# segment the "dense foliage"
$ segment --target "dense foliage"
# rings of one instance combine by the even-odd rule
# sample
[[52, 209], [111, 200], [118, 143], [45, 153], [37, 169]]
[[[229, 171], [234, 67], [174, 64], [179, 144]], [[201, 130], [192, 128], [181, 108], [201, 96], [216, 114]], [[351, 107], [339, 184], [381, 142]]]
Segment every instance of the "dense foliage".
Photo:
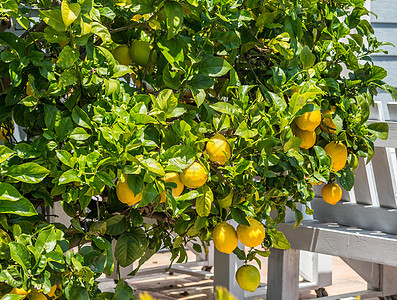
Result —
[[[127, 266], [138, 260], [140, 266], [161, 248], [172, 251], [172, 261], [182, 262], [187, 259], [185, 244], [193, 241], [195, 251], [207, 251], [213, 227], [222, 221], [233, 219], [241, 224], [248, 224], [247, 216], [263, 221], [267, 233], [260, 250], [251, 249], [247, 255], [236, 249], [235, 254], [247, 261], [257, 259], [257, 255], [267, 256], [271, 247], [289, 248], [288, 240], [275, 227], [284, 219], [286, 207], [295, 212], [297, 226], [303, 218], [296, 206], [299, 202], [304, 207], [314, 197], [313, 182], [336, 182], [349, 191], [355, 179], [350, 163], [338, 172], [331, 171], [331, 160], [323, 148], [333, 140], [347, 145], [349, 162], [355, 160], [355, 155], [370, 159], [374, 152], [374, 139], [387, 137], [387, 125], [381, 123], [367, 124], [369, 109], [379, 88], [395, 95], [395, 91], [383, 81], [386, 71], [372, 63], [370, 55], [382, 50], [366, 17], [369, 13], [361, 0], [130, 0], [118, 2], [107, 0], [64, 0], [60, 3], [47, 0], [3, 0], [0, 4], [0, 121], [4, 143], [0, 149], [0, 295], [8, 293], [15, 287], [28, 290], [34, 287], [47, 293], [53, 285], [62, 284], [62, 297], [69, 299], [133, 299], [132, 290], [120, 281], [115, 295], [100, 292], [95, 281], [102, 273], [109, 275], [118, 265]], [[302, 141], [295, 134], [295, 118], [307, 112], [331, 110], [335, 106], [332, 116], [335, 131], [316, 129], [316, 145], [308, 149], [300, 148]], [[199, 162], [209, 175], [206, 184], [196, 189], [185, 188], [180, 196], [174, 197], [170, 191], [177, 186], [162, 180], [166, 173], [183, 171], [194, 162]], [[148, 41], [151, 65], [121, 65], [111, 53], [118, 45], [131, 44], [136, 40]], [[223, 165], [210, 161], [204, 146], [217, 133], [223, 133], [231, 147], [231, 158]], [[134, 194], [142, 193], [142, 199], [134, 207], [121, 203], [116, 194], [116, 182], [126, 180]], [[72, 222], [70, 227], [57, 223], [49, 223], [48, 209], [59, 201]], [[12, 136], [14, 123], [26, 132], [26, 137], [20, 142]], [[221, 203], [229, 194], [233, 197], [230, 207]], [[12, 30], [21, 25], [25, 32], [19, 37]], [[160, 203], [162, 191], [168, 191], [165, 202]], [[19, 299], [23, 296], [8, 295], [3, 299]], [[111, 240], [118, 240], [113, 254]], [[67, 251], [78, 245], [78, 251]]]

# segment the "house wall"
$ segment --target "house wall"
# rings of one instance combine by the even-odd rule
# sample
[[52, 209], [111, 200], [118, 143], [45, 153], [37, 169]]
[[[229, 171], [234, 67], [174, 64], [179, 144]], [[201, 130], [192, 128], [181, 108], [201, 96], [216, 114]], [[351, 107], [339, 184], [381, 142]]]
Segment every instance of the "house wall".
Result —
[[[375, 14], [371, 16], [371, 22], [375, 30], [375, 34], [379, 41], [390, 42], [397, 46], [397, 0], [377, 0], [369, 2], [370, 10]], [[374, 63], [386, 69], [388, 73], [386, 79], [387, 83], [393, 86], [397, 86], [397, 47], [388, 46], [384, 46], [383, 49], [388, 51], [388, 54], [379, 53], [372, 56]], [[393, 102], [391, 96], [387, 93], [381, 91], [376, 98], [377, 101], [382, 101], [384, 110], [385, 110], [386, 119], [389, 119], [389, 115], [387, 111], [386, 104], [388, 102]]]

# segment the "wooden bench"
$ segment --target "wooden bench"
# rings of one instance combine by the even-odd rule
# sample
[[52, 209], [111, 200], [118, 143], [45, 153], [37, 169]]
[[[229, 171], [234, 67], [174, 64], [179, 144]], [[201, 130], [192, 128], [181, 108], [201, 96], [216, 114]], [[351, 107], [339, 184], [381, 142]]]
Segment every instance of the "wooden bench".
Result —
[[[234, 255], [226, 255], [215, 251], [214, 267], [215, 273], [214, 286], [221, 285], [226, 287], [239, 299], [263, 299], [264, 295], [269, 300], [298, 300], [300, 291], [318, 289], [318, 296], [326, 294], [323, 288], [332, 284], [332, 256], [338, 256], [368, 283], [367, 290], [334, 296], [320, 297], [324, 299], [341, 299], [361, 295], [361, 299], [372, 297], [387, 297], [397, 295], [397, 164], [395, 151], [397, 147], [397, 103], [387, 103], [389, 115], [389, 137], [387, 141], [377, 140], [375, 144], [375, 155], [367, 166], [362, 158], [359, 167], [355, 173], [355, 186], [351, 192], [344, 191], [341, 201], [334, 206], [327, 204], [321, 197], [321, 186], [315, 188], [316, 198], [310, 203], [314, 211], [314, 216], [304, 221], [298, 228], [294, 229], [293, 214], [287, 215], [286, 222], [280, 225], [279, 230], [283, 231], [293, 248], [285, 251], [273, 249], [268, 261], [268, 279], [266, 284], [262, 284], [254, 293], [244, 292], [236, 283], [234, 275], [241, 263]], [[381, 102], [377, 102], [371, 113], [370, 122], [385, 121]], [[311, 274], [307, 277], [307, 270], [311, 270]], [[244, 249], [240, 243], [239, 248]]]
[[[314, 220], [304, 221], [300, 227], [293, 229], [293, 223], [285, 223], [279, 226], [291, 243], [292, 250], [282, 251], [274, 251], [269, 258], [269, 274], [267, 300], [298, 300], [298, 274], [299, 251], [302, 250], [341, 257], [346, 263], [368, 283], [368, 290], [324, 298], [322, 299], [340, 299], [350, 296], [356, 296], [360, 294], [362, 299], [369, 297], [385, 297], [392, 300], [391, 295], [397, 295], [397, 174], [396, 159], [397, 137], [397, 103], [388, 103], [389, 119], [389, 137], [387, 141], [377, 140], [375, 144], [375, 154], [371, 162], [367, 166], [362, 159], [359, 167], [355, 173], [355, 186], [351, 192], [344, 192], [342, 200], [334, 206], [327, 204], [320, 196], [321, 187], [316, 188], [316, 197], [311, 203], [314, 213]], [[377, 103], [371, 114], [370, 122], [379, 121], [385, 121], [381, 103]]]

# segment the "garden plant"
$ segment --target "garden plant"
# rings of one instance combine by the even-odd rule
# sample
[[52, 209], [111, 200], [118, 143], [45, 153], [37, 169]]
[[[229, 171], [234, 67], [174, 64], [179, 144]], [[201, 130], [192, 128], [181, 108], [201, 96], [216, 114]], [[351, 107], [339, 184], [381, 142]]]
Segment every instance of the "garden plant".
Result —
[[[381, 51], [385, 43], [377, 41], [362, 0], [64, 0], [2, 0], [0, 5], [0, 120], [2, 144], [0, 150], [0, 300], [29, 299], [136, 299], [131, 288], [120, 278], [114, 293], [99, 291], [97, 279], [135, 263], [134, 275], [145, 262], [161, 249], [168, 249], [172, 255], [170, 263], [187, 262], [186, 243], [192, 243], [196, 252], [207, 252], [211, 240], [219, 251], [237, 256], [246, 263], [235, 276], [242, 289], [254, 291], [259, 284], [260, 256], [269, 256], [271, 248], [288, 249], [290, 245], [283, 234], [277, 230], [277, 224], [283, 222], [287, 210], [294, 212], [298, 227], [303, 218], [303, 212], [312, 213], [308, 205], [314, 196], [313, 185], [323, 184], [322, 194], [325, 201], [334, 204], [341, 199], [342, 188], [349, 191], [354, 183], [354, 172], [360, 156], [369, 162], [374, 154], [374, 140], [387, 138], [388, 128], [384, 123], [367, 124], [370, 108], [380, 88], [396, 98], [396, 90], [385, 83], [386, 71], [372, 63], [370, 55]], [[70, 226], [58, 223], [50, 210], [58, 201], [70, 219]], [[24, 138], [17, 140], [13, 135], [17, 125]], [[249, 249], [246, 253], [236, 247], [239, 240]]]

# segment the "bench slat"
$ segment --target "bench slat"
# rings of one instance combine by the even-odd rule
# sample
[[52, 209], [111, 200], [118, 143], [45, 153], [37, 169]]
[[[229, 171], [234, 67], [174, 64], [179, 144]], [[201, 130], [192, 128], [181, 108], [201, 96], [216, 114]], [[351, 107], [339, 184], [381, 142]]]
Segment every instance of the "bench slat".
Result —
[[280, 224], [279, 229], [284, 233], [291, 244], [291, 248], [337, 256], [393, 266], [397, 266], [397, 236], [389, 235], [355, 228], [347, 227], [333, 223], [322, 223], [310, 220], [311, 221], [304, 221], [300, 227], [294, 229], [294, 223], [286, 223]]
[[322, 222], [335, 222], [347, 226], [352, 226], [370, 230], [380, 231], [391, 234], [397, 234], [397, 209], [391, 209], [370, 205], [363, 205], [341, 201], [334, 206], [327, 203], [321, 198], [316, 198], [311, 201], [311, 205], [314, 211], [314, 218]]

